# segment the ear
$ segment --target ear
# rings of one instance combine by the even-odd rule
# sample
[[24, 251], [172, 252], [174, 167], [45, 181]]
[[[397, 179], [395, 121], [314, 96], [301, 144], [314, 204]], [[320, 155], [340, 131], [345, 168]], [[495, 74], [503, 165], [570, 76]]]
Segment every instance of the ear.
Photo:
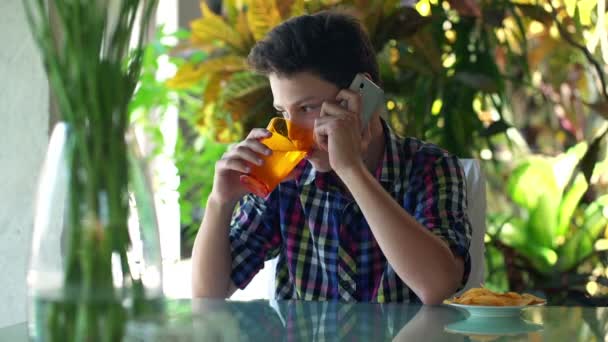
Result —
[[363, 75], [371, 81], [373, 81], [373, 80], [370, 74], [366, 72], [361, 74]]

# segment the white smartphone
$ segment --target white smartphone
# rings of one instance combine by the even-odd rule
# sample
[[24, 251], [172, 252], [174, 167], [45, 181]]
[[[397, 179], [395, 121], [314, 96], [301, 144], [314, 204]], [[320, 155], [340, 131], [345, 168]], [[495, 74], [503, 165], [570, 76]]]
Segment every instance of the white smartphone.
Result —
[[361, 102], [362, 110], [361, 108], [362, 124], [363, 128], [366, 127], [375, 111], [378, 110], [379, 106], [383, 104], [384, 98], [384, 93], [382, 89], [363, 74], [358, 73], [353, 80], [349, 88], [350, 90], [361, 93]]

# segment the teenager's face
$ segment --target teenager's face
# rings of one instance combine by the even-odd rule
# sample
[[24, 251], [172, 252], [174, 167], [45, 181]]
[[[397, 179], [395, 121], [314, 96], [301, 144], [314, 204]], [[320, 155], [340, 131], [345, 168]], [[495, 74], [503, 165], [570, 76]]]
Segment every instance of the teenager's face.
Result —
[[[323, 80], [314, 74], [307, 72], [302, 72], [289, 77], [278, 77], [274, 74], [269, 75], [269, 79], [274, 100], [274, 107], [284, 118], [288, 119], [298, 125], [305, 127], [313, 128], [315, 119], [319, 117], [321, 106], [324, 101], [334, 101], [340, 89], [332, 83]], [[327, 172], [331, 170], [328, 153], [315, 146], [307, 158], [314, 168], [318, 171], [323, 172]]]

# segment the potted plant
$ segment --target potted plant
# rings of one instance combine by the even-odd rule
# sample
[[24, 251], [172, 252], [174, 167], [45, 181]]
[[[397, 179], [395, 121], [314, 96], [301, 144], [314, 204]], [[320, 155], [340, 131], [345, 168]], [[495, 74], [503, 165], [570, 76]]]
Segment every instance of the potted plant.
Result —
[[156, 0], [93, 0], [87, 1], [49, 0], [24, 0], [32, 33], [40, 51], [61, 120], [53, 131], [40, 180], [36, 209], [30, 266], [28, 272], [30, 336], [35, 340], [56, 341], [115, 341], [124, 338], [130, 320], [156, 314], [162, 309], [162, 271], [159, 239], [153, 202], [143, 162], [129, 128], [128, 105], [137, 86], [142, 62], [142, 43], [155, 9]]

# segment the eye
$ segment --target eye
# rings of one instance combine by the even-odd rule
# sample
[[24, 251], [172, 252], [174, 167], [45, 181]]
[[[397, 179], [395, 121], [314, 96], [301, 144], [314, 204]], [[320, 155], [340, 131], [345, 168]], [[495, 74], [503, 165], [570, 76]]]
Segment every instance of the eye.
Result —
[[310, 112], [316, 111], [319, 107], [319, 105], [315, 104], [313, 105], [304, 105], [300, 107], [301, 112], [307, 113]]

